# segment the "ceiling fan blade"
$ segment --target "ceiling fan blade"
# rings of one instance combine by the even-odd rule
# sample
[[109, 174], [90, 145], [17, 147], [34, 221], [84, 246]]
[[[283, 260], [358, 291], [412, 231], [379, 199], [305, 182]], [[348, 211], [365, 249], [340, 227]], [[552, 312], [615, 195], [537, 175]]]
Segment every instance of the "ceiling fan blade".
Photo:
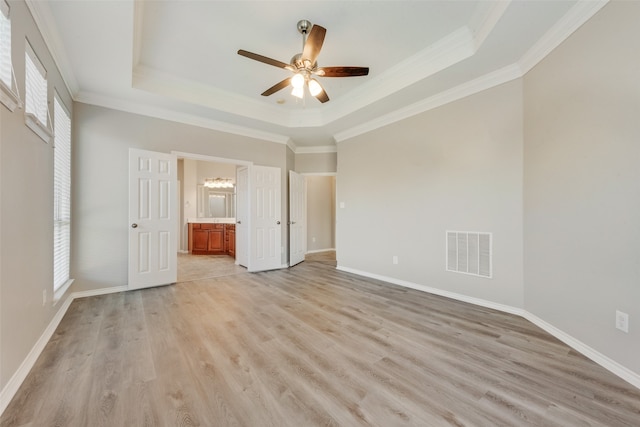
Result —
[[302, 59], [309, 60], [310, 64], [314, 64], [323, 44], [324, 38], [325, 38], [326, 30], [324, 27], [317, 25], [313, 25], [304, 46], [302, 54]]
[[287, 78], [268, 89], [261, 94], [263, 96], [268, 96], [281, 90], [290, 85], [291, 78]]
[[270, 65], [294, 71], [290, 64], [285, 63], [280, 61], [247, 51], [240, 49], [237, 53], [242, 56], [264, 63]]
[[369, 67], [337, 66], [335, 67], [321, 67], [314, 71], [315, 74], [322, 77], [343, 77], [360, 76], [364, 76], [368, 75], [369, 71]]

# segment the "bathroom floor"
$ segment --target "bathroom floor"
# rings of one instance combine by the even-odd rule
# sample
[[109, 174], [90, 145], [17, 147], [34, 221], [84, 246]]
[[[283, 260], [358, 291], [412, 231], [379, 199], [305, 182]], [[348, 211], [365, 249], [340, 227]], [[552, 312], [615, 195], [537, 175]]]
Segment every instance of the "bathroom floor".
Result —
[[233, 257], [226, 255], [194, 255], [182, 253], [178, 255], [178, 282], [187, 282], [195, 280], [232, 275], [246, 272], [246, 268], [236, 265]]
[[[184, 254], [180, 253], [178, 256], [178, 282], [188, 282], [197, 280], [225, 276], [247, 272], [246, 268], [236, 265], [234, 258], [227, 255], [198, 255]], [[336, 256], [335, 251], [327, 251], [323, 252], [307, 254], [305, 258], [305, 262], [317, 262], [334, 266], [336, 265]]]

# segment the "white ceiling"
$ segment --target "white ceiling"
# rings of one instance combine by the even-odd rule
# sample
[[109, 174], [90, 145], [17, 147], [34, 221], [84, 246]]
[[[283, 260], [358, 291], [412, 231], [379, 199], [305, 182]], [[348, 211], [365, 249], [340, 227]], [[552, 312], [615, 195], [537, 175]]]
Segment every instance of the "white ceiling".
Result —
[[[332, 151], [338, 141], [521, 76], [605, 4], [606, 0], [432, 1], [196, 1], [68, 0], [46, 1], [26, 0], [76, 101], [80, 101], [288, 144], [299, 152]], [[319, 78], [331, 100], [323, 105], [308, 94], [301, 103], [285, 89], [267, 98], [259, 95], [267, 88], [289, 76], [291, 72], [236, 55], [240, 48], [288, 63], [292, 56], [302, 50], [302, 38], [295, 26], [300, 19], [307, 19], [328, 29], [318, 60], [320, 66], [369, 66], [369, 76], [344, 78]]]

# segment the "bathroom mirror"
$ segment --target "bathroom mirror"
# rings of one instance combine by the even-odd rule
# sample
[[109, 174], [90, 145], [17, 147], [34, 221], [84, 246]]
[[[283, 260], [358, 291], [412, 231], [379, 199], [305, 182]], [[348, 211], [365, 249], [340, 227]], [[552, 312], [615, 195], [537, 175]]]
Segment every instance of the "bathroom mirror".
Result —
[[197, 206], [197, 218], [235, 218], [235, 197], [234, 188], [226, 189], [217, 188], [215, 189], [208, 188], [203, 185], [198, 185]]

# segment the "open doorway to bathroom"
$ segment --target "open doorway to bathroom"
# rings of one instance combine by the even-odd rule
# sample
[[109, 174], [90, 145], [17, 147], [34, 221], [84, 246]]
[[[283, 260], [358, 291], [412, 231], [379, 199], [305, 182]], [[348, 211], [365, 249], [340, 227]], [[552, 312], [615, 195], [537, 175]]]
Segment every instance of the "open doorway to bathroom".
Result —
[[236, 240], [235, 228], [237, 214], [236, 193], [236, 177], [238, 167], [246, 167], [246, 162], [180, 153], [178, 160], [179, 200], [178, 261], [178, 283], [242, 273], [247, 269], [237, 264], [235, 256]]

